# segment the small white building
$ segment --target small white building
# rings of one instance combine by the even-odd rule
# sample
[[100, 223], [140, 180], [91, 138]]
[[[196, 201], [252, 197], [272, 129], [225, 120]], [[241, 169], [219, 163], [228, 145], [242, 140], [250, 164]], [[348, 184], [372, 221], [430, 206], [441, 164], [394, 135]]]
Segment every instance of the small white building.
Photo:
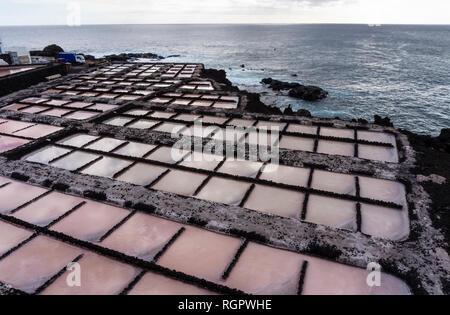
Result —
[[44, 64], [56, 61], [56, 59], [52, 57], [40, 56], [30, 56], [31, 58], [31, 63], [34, 64]]
[[17, 52], [12, 52], [10, 51], [6, 53], [10, 56], [12, 65], [16, 65], [20, 64], [19, 56]]

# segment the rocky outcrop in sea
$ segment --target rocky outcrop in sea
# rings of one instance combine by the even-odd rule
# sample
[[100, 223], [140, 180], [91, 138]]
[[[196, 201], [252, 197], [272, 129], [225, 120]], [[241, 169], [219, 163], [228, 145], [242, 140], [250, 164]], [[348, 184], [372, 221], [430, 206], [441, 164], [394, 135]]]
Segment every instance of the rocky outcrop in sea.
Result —
[[301, 99], [307, 101], [317, 101], [325, 98], [328, 96], [328, 92], [319, 87], [315, 86], [305, 86], [298, 83], [294, 83], [286, 82], [281, 81], [270, 78], [266, 78], [261, 81], [262, 84], [266, 84], [270, 88], [275, 91], [289, 90], [288, 95], [291, 97]]

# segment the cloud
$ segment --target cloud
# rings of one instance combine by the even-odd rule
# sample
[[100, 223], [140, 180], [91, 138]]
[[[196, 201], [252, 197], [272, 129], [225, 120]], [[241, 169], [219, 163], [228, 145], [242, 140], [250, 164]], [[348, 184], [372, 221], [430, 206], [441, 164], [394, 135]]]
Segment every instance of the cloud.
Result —
[[[96, 1], [82, 0], [78, 0], [84, 11], [91, 12], [120, 12], [123, 14], [129, 12], [153, 15], [160, 14], [167, 14], [169, 17], [183, 14], [200, 15], [214, 14], [237, 15], [253, 15], [288, 14], [292, 14], [302, 10], [306, 10], [324, 6], [340, 4], [348, 2], [353, 0], [222, 0], [218, 1], [204, 0], [182, 0], [167, 0], [163, 1], [157, 0], [100, 0]], [[61, 1], [56, 2], [61, 3]]]
[[119, 9], [125, 12], [131, 10], [135, 11], [139, 10], [170, 13], [169, 9], [174, 13], [182, 11], [209, 11], [218, 12], [224, 10], [233, 10], [235, 11], [244, 9], [253, 10], [268, 10], [272, 9], [279, 10], [283, 10], [299, 7], [315, 7], [333, 3], [346, 2], [350, 0], [212, 0], [163, 0], [165, 1], [157, 0], [84, 0], [11, 0], [8, 2], [25, 5], [60, 6], [72, 2], [78, 3], [87, 11], [100, 9], [106, 12], [117, 9]]
[[450, 1], [446, 0], [379, 0], [375, 1], [371, 0], [2, 0], [0, 12], [0, 24], [65, 24], [67, 13], [67, 4], [71, 2], [78, 3], [81, 9], [81, 19], [83, 24], [186, 23], [383, 23], [423, 23], [437, 23], [446, 24], [450, 23]]

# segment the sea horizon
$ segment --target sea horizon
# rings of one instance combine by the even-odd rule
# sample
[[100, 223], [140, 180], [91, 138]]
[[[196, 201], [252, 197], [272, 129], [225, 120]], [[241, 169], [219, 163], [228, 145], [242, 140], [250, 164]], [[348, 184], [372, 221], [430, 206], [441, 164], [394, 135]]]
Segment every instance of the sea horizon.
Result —
[[297, 23], [235, 23], [231, 22], [229, 23], [113, 23], [85, 24], [73, 26], [70, 26], [66, 24], [20, 24], [0, 25], [0, 27], [25, 27], [32, 26], [59, 26], [72, 27], [95, 26], [124, 25], [124, 26], [131, 25], [370, 25], [393, 26], [450, 26], [450, 23], [446, 24], [438, 23], [375, 23], [360, 22], [348, 23], [328, 22], [306, 23], [299, 22]]

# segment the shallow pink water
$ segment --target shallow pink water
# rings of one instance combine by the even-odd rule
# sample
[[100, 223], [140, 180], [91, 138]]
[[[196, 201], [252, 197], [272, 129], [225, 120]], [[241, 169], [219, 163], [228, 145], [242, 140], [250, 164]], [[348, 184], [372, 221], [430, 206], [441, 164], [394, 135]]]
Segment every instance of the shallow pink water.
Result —
[[231, 180], [217, 177], [213, 177], [208, 183], [200, 192], [196, 197], [197, 198], [209, 201], [231, 205], [235, 205], [237, 206], [240, 204], [251, 184], [239, 181]]
[[223, 273], [232, 260], [236, 252], [242, 243], [242, 240], [219, 234], [191, 227], [187, 227], [187, 229], [165, 253], [157, 263], [161, 266], [215, 282], [219, 282]]
[[351, 175], [335, 173], [319, 170], [315, 170], [313, 176], [312, 184], [312, 188], [323, 191], [334, 192], [334, 193], [356, 195], [356, 186], [355, 177]]
[[132, 164], [131, 161], [113, 158], [107, 157], [103, 157], [101, 160], [93, 164], [87, 168], [80, 173], [96, 176], [112, 178], [117, 173]]
[[304, 284], [303, 294], [308, 295], [360, 295], [375, 294], [409, 295], [410, 291], [403, 281], [386, 274], [382, 274], [381, 281], [381, 287], [377, 288], [372, 288], [368, 286], [366, 281], [369, 273], [363, 269], [348, 266], [312, 257], [305, 257], [309, 262]]
[[224, 157], [222, 156], [211, 154], [198, 152], [194, 152], [194, 153], [189, 154], [183, 161], [180, 165], [192, 168], [199, 169], [208, 170], [212, 171], [219, 165], [221, 161], [223, 161]]
[[98, 137], [97, 136], [93, 136], [82, 134], [77, 134], [72, 136], [71, 136], [60, 141], [57, 143], [64, 145], [77, 147], [81, 147], [94, 140], [98, 139]]
[[138, 185], [147, 186], [153, 182], [168, 169], [162, 167], [151, 165], [140, 163], [138, 163], [119, 176], [117, 179], [118, 180]]
[[176, 170], [172, 170], [167, 174], [152, 187], [152, 189], [181, 195], [186, 196], [192, 196], [196, 190], [202, 183], [207, 177], [207, 175], [191, 172], [182, 171]]
[[4, 254], [31, 236], [34, 233], [26, 230], [14, 225], [1, 221], [0, 222], [0, 256]]
[[313, 126], [300, 125], [294, 124], [290, 124], [288, 127], [287, 131], [289, 132], [296, 133], [310, 134], [315, 135], [317, 134], [317, 127]]
[[103, 138], [85, 147], [92, 150], [96, 150], [100, 151], [107, 152], [111, 151], [124, 143], [125, 143], [125, 141], [111, 138]]
[[12, 215], [21, 220], [40, 226], [45, 226], [55, 220], [81, 203], [84, 199], [56, 192], [52, 192], [27, 206]]
[[10, 184], [0, 189], [0, 200], [2, 201], [0, 204], [0, 213], [5, 214], [43, 194], [48, 191], [47, 190], [37, 187], [13, 181]]
[[120, 294], [137, 275], [140, 270], [132, 266], [121, 263], [93, 253], [87, 253], [78, 262], [81, 269], [81, 286], [70, 287], [67, 283], [67, 279], [70, 275], [70, 271], [67, 271], [55, 281], [55, 282], [42, 292], [42, 295], [115, 295]]
[[116, 154], [133, 157], [142, 157], [152, 150], [156, 147], [155, 145], [151, 145], [132, 142], [131, 142], [125, 146], [120, 148], [120, 149], [113, 151]]
[[65, 169], [70, 171], [74, 171], [99, 158], [99, 155], [84, 152], [80, 152], [76, 151], [58, 160], [51, 164], [52, 166]]
[[254, 243], [250, 243], [245, 250], [227, 280], [223, 283], [230, 287], [238, 289], [250, 294], [261, 295], [293, 295], [297, 294], [299, 279], [303, 258], [299, 255], [294, 253], [265, 246]]
[[324, 197], [316, 195], [310, 195], [308, 203], [306, 221], [313, 223], [344, 229], [356, 231], [356, 202]]
[[265, 166], [263, 171], [259, 179], [270, 181], [272, 182], [285, 184], [289, 185], [306, 187], [309, 179], [310, 169], [273, 164], [269, 164]]
[[56, 224], [51, 227], [51, 230], [57, 231], [73, 237], [87, 241], [95, 242], [113, 227], [117, 224], [129, 214], [129, 211], [122, 208], [115, 207], [98, 202], [88, 201], [86, 204]]
[[124, 253], [130, 256], [137, 257], [144, 260], [151, 261], [162, 248], [178, 231], [183, 225], [171, 221], [162, 219], [141, 213], [137, 213], [118, 229], [102, 242], [102, 246]]
[[317, 151], [319, 153], [332, 155], [336, 155], [352, 157], [354, 156], [354, 144], [341, 142], [333, 141], [320, 140], [319, 143]]
[[289, 136], [282, 136], [280, 142], [280, 148], [282, 149], [286, 149], [302, 151], [312, 152], [314, 148], [314, 140], [306, 138], [295, 137]]
[[26, 144], [30, 142], [29, 140], [26, 140], [13, 137], [5, 136], [0, 136], [0, 153], [3, 153], [9, 151]]
[[64, 128], [53, 126], [40, 124], [15, 133], [14, 135], [36, 139], [47, 136], [58, 131], [62, 130]]
[[215, 293], [207, 290], [203, 289], [160, 275], [153, 273], [147, 273], [136, 285], [129, 293], [129, 295], [180, 295], [187, 296], [212, 295], [216, 295]]
[[0, 281], [28, 293], [32, 293], [63, 268], [84, 251], [80, 249], [44, 236], [39, 236], [11, 254], [0, 262]]
[[67, 149], [54, 146], [47, 146], [28, 155], [22, 158], [25, 160], [30, 162], [34, 162], [43, 164], [47, 164], [54, 159], [63, 155], [71, 151], [70, 149]]
[[253, 178], [255, 178], [263, 165], [263, 163], [259, 162], [252, 161], [232, 158], [228, 158], [224, 164], [219, 168], [218, 172], [232, 175]]
[[397, 149], [393, 148], [381, 147], [377, 146], [363, 145], [359, 144], [359, 157], [363, 159], [367, 159], [394, 163], [398, 163], [399, 161]]
[[245, 208], [253, 210], [291, 218], [299, 218], [303, 206], [304, 194], [299, 192], [260, 185], [256, 185], [256, 186], [245, 204]]
[[159, 148], [145, 159], [156, 161], [167, 163], [174, 164], [178, 162], [184, 158], [189, 152], [190, 151], [187, 151], [164, 146]]
[[7, 122], [5, 123], [0, 124], [0, 132], [3, 133], [11, 135], [15, 132], [24, 128], [26, 128], [35, 125], [34, 123], [22, 122], [21, 121], [7, 120]]
[[322, 127], [321, 130], [320, 135], [324, 136], [340, 138], [353, 139], [354, 139], [354, 131], [353, 129], [335, 128]]

